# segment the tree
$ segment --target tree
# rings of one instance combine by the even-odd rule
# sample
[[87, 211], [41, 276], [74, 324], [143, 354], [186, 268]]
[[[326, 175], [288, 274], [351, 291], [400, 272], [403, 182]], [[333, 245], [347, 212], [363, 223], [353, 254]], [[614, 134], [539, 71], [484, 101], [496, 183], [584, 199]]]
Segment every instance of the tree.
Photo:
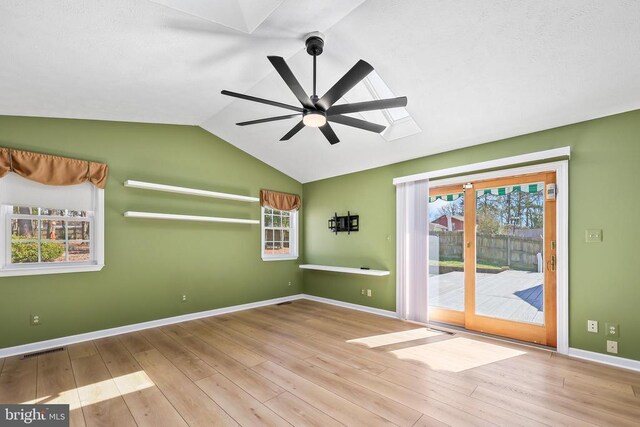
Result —
[[456, 200], [448, 203], [440, 207], [438, 211], [438, 216], [464, 216], [464, 198], [460, 198]]
[[[18, 228], [17, 232], [20, 237], [25, 238], [31, 238], [35, 237], [34, 234], [33, 221], [28, 219], [20, 219], [16, 222], [18, 223]], [[30, 208], [26, 207], [18, 207], [18, 213], [23, 214], [31, 214]]]

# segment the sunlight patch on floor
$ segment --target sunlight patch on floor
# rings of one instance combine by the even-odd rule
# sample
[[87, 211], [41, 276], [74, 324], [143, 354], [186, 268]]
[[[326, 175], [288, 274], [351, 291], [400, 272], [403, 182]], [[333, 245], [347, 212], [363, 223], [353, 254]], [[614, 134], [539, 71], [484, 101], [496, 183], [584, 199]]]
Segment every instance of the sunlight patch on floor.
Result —
[[494, 344], [463, 338], [452, 338], [452, 339], [414, 346], [389, 352], [400, 359], [421, 362], [436, 370], [459, 372], [518, 356], [526, 354], [526, 352], [520, 351]]
[[[156, 386], [143, 370], [133, 373], [124, 375], [72, 389], [53, 395], [41, 397], [33, 400], [22, 402], [22, 404], [69, 404], [71, 410], [108, 400], [126, 394], [131, 393], [151, 387]], [[80, 403], [78, 400], [79, 395]]]
[[410, 341], [442, 335], [443, 333], [426, 329], [427, 328], [421, 328], [417, 329], [391, 333], [349, 340], [346, 342], [364, 345], [369, 348], [373, 348]]

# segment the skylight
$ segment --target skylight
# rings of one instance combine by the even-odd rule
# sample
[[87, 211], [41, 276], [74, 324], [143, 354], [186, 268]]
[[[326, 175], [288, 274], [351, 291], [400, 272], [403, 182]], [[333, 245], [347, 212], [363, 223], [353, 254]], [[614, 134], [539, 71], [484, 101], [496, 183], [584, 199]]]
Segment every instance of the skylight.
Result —
[[[362, 119], [387, 126], [388, 127], [380, 134], [385, 140], [390, 141], [419, 133], [421, 130], [410, 115], [406, 108], [394, 108], [370, 111], [364, 111], [356, 114]], [[393, 92], [376, 71], [374, 70], [360, 83], [349, 92], [347, 102], [360, 102], [391, 98], [399, 96]]]
[[[364, 82], [374, 99], [381, 99], [394, 98], [396, 96], [382, 79], [374, 69], [365, 79]], [[388, 117], [390, 124], [392, 124], [397, 121], [410, 116], [406, 108], [402, 107], [400, 108], [395, 108], [382, 110]]]

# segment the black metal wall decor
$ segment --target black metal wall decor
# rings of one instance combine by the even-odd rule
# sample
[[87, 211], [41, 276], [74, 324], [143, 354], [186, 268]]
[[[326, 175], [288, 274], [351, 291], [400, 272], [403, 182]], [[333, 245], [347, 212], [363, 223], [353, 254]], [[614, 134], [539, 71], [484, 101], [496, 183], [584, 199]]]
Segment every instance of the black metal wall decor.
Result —
[[328, 219], [328, 228], [336, 234], [339, 232], [347, 232], [349, 235], [351, 232], [355, 232], [359, 230], [359, 215], [351, 215], [349, 211], [346, 216], [339, 216], [335, 212], [333, 218]]

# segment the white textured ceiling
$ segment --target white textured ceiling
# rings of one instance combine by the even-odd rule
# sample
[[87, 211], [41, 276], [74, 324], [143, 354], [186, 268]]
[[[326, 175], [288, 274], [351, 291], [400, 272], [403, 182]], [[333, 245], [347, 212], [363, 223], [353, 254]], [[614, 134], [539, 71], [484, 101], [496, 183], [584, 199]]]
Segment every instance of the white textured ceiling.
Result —
[[[640, 108], [640, 2], [633, 0], [424, 1], [354, 0], [233, 0], [227, 1], [179, 0], [42, 1], [0, 0], [0, 114], [198, 125], [302, 182], [310, 181]], [[234, 122], [289, 113], [285, 110], [221, 96], [220, 90], [227, 89], [296, 105], [297, 101], [267, 61], [266, 55], [283, 55], [308, 93], [311, 85], [311, 59], [304, 51], [304, 34], [318, 30], [327, 34], [325, 51], [318, 59], [318, 91], [320, 96], [360, 58], [370, 62], [396, 95], [409, 97], [407, 109], [423, 132], [390, 142], [378, 135], [336, 124], [332, 126], [342, 142], [331, 147], [317, 129], [305, 128], [288, 142], [277, 141], [296, 123], [296, 119], [244, 127], [235, 127]]]

